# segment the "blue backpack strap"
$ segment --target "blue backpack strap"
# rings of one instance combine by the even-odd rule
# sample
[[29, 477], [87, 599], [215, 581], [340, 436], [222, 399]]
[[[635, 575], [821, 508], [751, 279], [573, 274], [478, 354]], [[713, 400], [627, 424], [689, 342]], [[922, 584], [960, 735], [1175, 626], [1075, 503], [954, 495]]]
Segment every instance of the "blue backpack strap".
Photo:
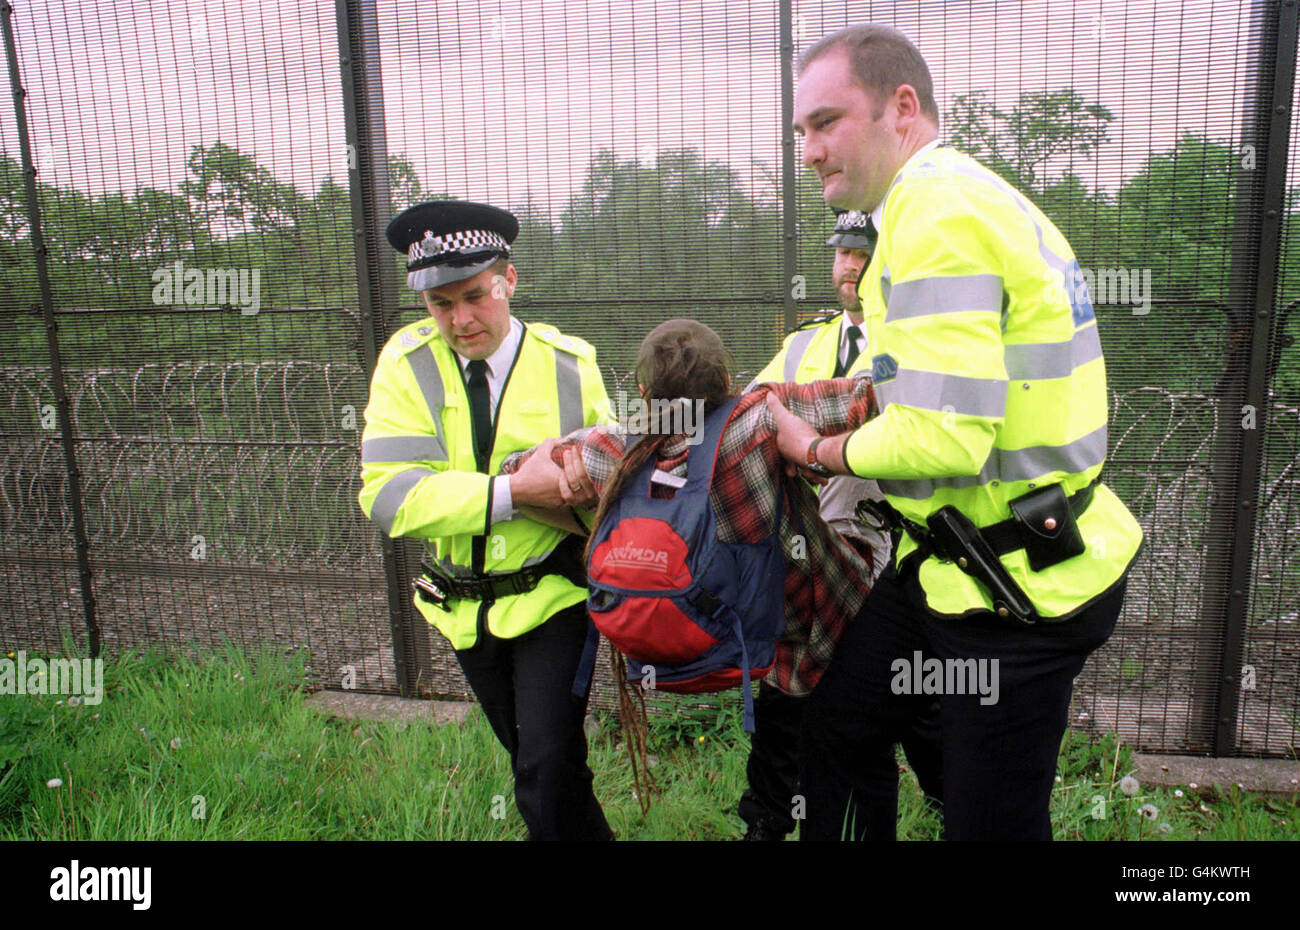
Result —
[[[695, 489], [702, 485], [707, 489], [711, 486], [718, 450], [725, 427], [740, 398], [735, 397], [706, 414], [702, 441], [689, 449], [687, 486]], [[728, 607], [732, 631], [741, 649], [742, 694], [744, 710], [743, 719], [743, 730], [750, 734], [755, 734], [755, 719], [749, 656], [743, 633], [742, 618], [732, 609]], [[776, 515], [778, 528], [780, 517], [780, 501], [778, 496]]]
[[[723, 430], [739, 396], [710, 411], [704, 418], [701, 441], [693, 445], [688, 445], [687, 479], [683, 489], [698, 492], [702, 485], [706, 490], [711, 483], [717, 450]], [[656, 461], [648, 460], [628, 482], [624, 494], [644, 498], [649, 497], [653, 474], [657, 466]], [[624, 450], [624, 455], [628, 454], [635, 442], [629, 441]], [[644, 441], [646, 436], [636, 435], [636, 441]]]
[[753, 735], [756, 729], [755, 725], [754, 706], [750, 673], [750, 663], [742, 629], [742, 622], [739, 615], [731, 610], [733, 632], [740, 645], [741, 651], [742, 691], [744, 708], [743, 717], [743, 728], [745, 732]]
[[577, 670], [572, 688], [573, 697], [583, 698], [587, 696], [593, 677], [600, 637], [599, 632], [589, 616], [589, 626], [583, 652]]
[[702, 485], [706, 488], [711, 485], [718, 449], [724, 429], [740, 397], [735, 397], [712, 410], [704, 417], [703, 434], [700, 442], [693, 446], [688, 446], [687, 483], [685, 487], [696, 492]]

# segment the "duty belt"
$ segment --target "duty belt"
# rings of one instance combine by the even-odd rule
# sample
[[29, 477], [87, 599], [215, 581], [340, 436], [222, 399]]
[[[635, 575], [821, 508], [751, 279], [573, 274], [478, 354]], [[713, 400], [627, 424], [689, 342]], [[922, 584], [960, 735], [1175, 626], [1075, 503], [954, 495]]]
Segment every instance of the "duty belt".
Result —
[[927, 517], [926, 527], [906, 517], [885, 500], [862, 500], [856, 509], [860, 517], [873, 516], [893, 528], [907, 532], [917, 544], [922, 559], [932, 555], [942, 561], [955, 563], [957, 567], [983, 585], [991, 598], [996, 615], [1030, 625], [1041, 621], [1033, 604], [999, 559], [1003, 555], [1024, 547], [1030, 571], [1038, 572], [1086, 551], [1076, 520], [1090, 505], [1097, 479], [1067, 499], [1058, 483], [1035, 489], [1008, 502], [1012, 518], [980, 529], [952, 505], [943, 506]]
[[[859, 518], [870, 516], [884, 524], [887, 528], [903, 530], [928, 553], [940, 554], [930, 531], [927, 527], [906, 517], [884, 499], [875, 500], [865, 499], [858, 502], [857, 511]], [[1025, 543], [1020, 521], [1015, 516], [979, 529], [980, 534], [994, 551], [1000, 556], [1024, 547]], [[1098, 478], [1066, 499], [1070, 510], [1076, 518], [1087, 509], [1091, 502]]]
[[448, 610], [447, 601], [451, 599], [468, 599], [493, 602], [502, 597], [528, 593], [535, 589], [544, 576], [558, 573], [574, 583], [585, 587], [586, 581], [579, 557], [570, 541], [577, 537], [569, 537], [539, 564], [512, 572], [490, 575], [451, 575], [427, 559], [421, 559], [422, 574], [411, 581], [417, 595], [427, 602]]

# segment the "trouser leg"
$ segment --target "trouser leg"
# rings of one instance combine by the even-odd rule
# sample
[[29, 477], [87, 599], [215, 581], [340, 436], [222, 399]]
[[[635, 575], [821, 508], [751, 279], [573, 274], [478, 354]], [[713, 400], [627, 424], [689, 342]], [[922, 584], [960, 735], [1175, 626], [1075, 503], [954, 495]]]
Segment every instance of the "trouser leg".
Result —
[[790, 696], [764, 682], [760, 684], [755, 707], [755, 729], [746, 768], [748, 784], [738, 806], [738, 813], [752, 830], [761, 829], [777, 834], [787, 834], [794, 830], [795, 797], [799, 792], [799, 748], [800, 730], [806, 698]]
[[1115, 590], [1067, 622], [1014, 628], [988, 614], [985, 619], [942, 620], [926, 616], [921, 620], [938, 659], [987, 661], [988, 676], [981, 671], [981, 693], [943, 694], [941, 702], [946, 839], [1050, 840], [1052, 835], [1049, 806], [1062, 736], [1066, 728], [1072, 684], [1090, 654], [1110, 637], [1122, 605], [1123, 582]]
[[900, 740], [907, 760], [916, 776], [928, 806], [937, 811], [942, 812], [943, 786], [943, 765], [940, 711], [940, 701], [933, 697], [925, 706], [922, 713], [911, 721]]
[[900, 656], [911, 658], [917, 650], [926, 653], [927, 645], [893, 571], [888, 569], [875, 585], [859, 613], [841, 638], [829, 667], [807, 702], [801, 746], [802, 784], [808, 815], [801, 828], [801, 839], [836, 840], [845, 838], [894, 840], [897, 815], [897, 767], [893, 747], [907, 729], [910, 719], [922, 713], [927, 699], [892, 692], [892, 662]]
[[489, 634], [480, 638], [471, 649], [455, 651], [456, 657], [474, 694], [496, 737], [509, 754], [513, 771], [518, 744], [515, 710], [513, 655], [514, 640], [497, 638]]
[[576, 697], [570, 693], [587, 637], [588, 619], [584, 603], [560, 612], [520, 639], [515, 650], [516, 717], [518, 721], [519, 747], [516, 764], [516, 798], [534, 839], [582, 840], [606, 840], [614, 838], [593, 791], [593, 775], [587, 763], [588, 750], [583, 724], [588, 696]]
[[573, 697], [571, 689], [585, 641], [588, 623], [584, 604], [579, 604], [555, 614], [540, 626], [517, 638], [504, 640], [489, 636], [470, 650], [456, 653], [497, 737], [510, 754], [515, 780], [515, 800], [532, 839], [611, 839], [612, 834], [594, 794], [583, 723], [588, 699]]

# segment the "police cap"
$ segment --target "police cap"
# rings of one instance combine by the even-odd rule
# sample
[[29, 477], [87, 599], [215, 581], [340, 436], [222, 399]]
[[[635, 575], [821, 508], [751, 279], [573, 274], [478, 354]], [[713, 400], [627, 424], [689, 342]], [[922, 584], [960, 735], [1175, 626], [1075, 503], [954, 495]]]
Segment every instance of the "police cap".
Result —
[[837, 221], [833, 235], [827, 241], [828, 245], [845, 248], [870, 250], [874, 249], [877, 237], [877, 233], [868, 214], [854, 210], [837, 211]]
[[386, 237], [394, 249], [407, 254], [408, 286], [418, 292], [469, 278], [483, 271], [499, 258], [509, 258], [511, 244], [519, 233], [518, 219], [510, 212], [487, 204], [465, 201], [444, 200], [421, 203], [408, 208], [393, 219], [386, 228]]

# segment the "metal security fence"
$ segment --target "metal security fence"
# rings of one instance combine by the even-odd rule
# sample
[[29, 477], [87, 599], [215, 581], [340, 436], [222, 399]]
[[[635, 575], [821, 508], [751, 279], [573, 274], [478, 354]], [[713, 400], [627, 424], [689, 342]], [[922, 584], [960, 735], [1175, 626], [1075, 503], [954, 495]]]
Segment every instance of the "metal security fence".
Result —
[[395, 328], [424, 314], [381, 232], [397, 209], [442, 195], [497, 202], [519, 215], [517, 316], [552, 323], [595, 344], [611, 396], [623, 387], [639, 338], [664, 317], [694, 316], [722, 332], [744, 378], [763, 366], [793, 323], [831, 307], [829, 214], [790, 125], [798, 50], [848, 22], [891, 22], [915, 40], [933, 67], [944, 139], [976, 156], [1037, 201], [1072, 242], [1094, 299], [1113, 398], [1107, 478], [1147, 532], [1118, 630], [1077, 681], [1072, 726], [1116, 732], [1148, 751], [1292, 757], [1300, 737], [1300, 366], [1292, 349], [1300, 284], [1294, 229], [1296, 3], [1191, 0], [915, 2], [496, 2], [474, 5], [284, 2], [233, 5], [0, 2], [14, 108], [0, 108], [0, 458], [0, 645], [58, 651], [65, 635], [110, 653], [154, 643], [199, 650], [225, 642], [306, 650], [320, 685], [406, 695], [467, 693], [453, 656], [409, 603], [418, 548], [382, 538], [358, 511], [359, 436], [375, 354]]

